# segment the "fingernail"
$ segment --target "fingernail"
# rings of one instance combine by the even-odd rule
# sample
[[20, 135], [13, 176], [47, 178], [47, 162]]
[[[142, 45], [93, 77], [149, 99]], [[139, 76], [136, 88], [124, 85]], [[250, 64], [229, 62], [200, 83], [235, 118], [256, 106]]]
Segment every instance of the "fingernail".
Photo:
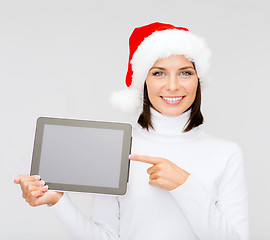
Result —
[[42, 187], [42, 190], [47, 190], [48, 189], [48, 185], [44, 185], [46, 186]]
[[129, 159], [134, 158], [136, 156], [134, 154], [130, 154], [129, 157]]
[[45, 185], [45, 181], [41, 180], [40, 183], [41, 186], [44, 186]]
[[36, 181], [37, 180], [40, 180], [41, 179], [40, 176], [35, 176]]

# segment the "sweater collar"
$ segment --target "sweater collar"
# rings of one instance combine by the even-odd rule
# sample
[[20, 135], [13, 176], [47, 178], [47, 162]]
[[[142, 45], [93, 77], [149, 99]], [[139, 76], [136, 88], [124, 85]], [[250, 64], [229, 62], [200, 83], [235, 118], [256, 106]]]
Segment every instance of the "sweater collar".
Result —
[[186, 135], [188, 132], [187, 133], [183, 132], [185, 126], [189, 119], [191, 113], [191, 109], [185, 112], [178, 116], [167, 116], [162, 114], [152, 108], [150, 109], [151, 113], [151, 118], [154, 129], [154, 130], [150, 128], [149, 132], [153, 132], [156, 134], [166, 136], [175, 136]]
[[185, 126], [189, 119], [191, 113], [191, 109], [178, 116], [174, 117], [167, 116], [162, 114], [151, 108], [150, 111], [151, 111], [151, 115], [152, 123], [155, 129], [149, 128], [149, 131], [145, 129], [141, 128], [140, 124], [136, 129], [144, 136], [154, 140], [155, 139], [159, 138], [158, 139], [166, 141], [181, 140], [185, 140], [192, 139], [195, 137], [199, 136], [203, 132], [200, 127], [200, 126], [194, 128], [187, 132], [183, 132]]

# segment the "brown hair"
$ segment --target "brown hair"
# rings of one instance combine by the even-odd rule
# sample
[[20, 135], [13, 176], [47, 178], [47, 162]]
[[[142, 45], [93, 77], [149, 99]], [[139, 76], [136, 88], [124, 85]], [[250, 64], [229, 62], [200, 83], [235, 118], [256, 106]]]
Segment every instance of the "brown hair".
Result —
[[[190, 107], [186, 110], [187, 112], [190, 108], [191, 109], [191, 113], [189, 119], [186, 124], [187, 125], [183, 131], [183, 132], [187, 132], [203, 123], [203, 118], [202, 114], [200, 110], [201, 102], [201, 91], [200, 82], [198, 78], [198, 84], [196, 92], [196, 96], [194, 101]], [[150, 128], [154, 129], [153, 124], [152, 126], [150, 107], [151, 107], [151, 103], [148, 97], [147, 86], [145, 81], [144, 85], [143, 104], [143, 110], [138, 119], [138, 123], [144, 128], [148, 130]]]

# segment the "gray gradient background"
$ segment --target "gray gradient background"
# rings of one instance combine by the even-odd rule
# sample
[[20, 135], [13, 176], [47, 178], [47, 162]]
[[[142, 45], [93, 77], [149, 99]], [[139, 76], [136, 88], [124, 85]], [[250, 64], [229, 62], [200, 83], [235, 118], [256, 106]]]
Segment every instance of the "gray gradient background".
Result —
[[[245, 167], [248, 187], [250, 222], [250, 235], [252, 240], [263, 240], [270, 239], [269, 223], [270, 219], [270, 163], [269, 159], [270, 153], [270, 121], [269, 92], [270, 88], [269, 71], [270, 40], [269, 23], [269, 1], [257, 0], [189, 0], [109, 1], [31, 0], [0, 0], [0, 109], [1, 113], [0, 136], [1, 200], [0, 211], [0, 239], [71, 239], [64, 228], [47, 206], [33, 208], [27, 205], [21, 195], [19, 187], [12, 182], [18, 174], [28, 173], [30, 169], [36, 119], [40, 116], [134, 122], [134, 117], [115, 112], [109, 107], [108, 96], [111, 92], [125, 87], [124, 80], [127, 68], [128, 50], [128, 39], [134, 27], [157, 21], [188, 27], [191, 31], [204, 37], [213, 51], [212, 72], [212, 83], [203, 92], [203, 112], [205, 119], [204, 128], [208, 133], [237, 142], [243, 149], [245, 156]], [[91, 215], [91, 194], [70, 194], [74, 201], [87, 217]]]

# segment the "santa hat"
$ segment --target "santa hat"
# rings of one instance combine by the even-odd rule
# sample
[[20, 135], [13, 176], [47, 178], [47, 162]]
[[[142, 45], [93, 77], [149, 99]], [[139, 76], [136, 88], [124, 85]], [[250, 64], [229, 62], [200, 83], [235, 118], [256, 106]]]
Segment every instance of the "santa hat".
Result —
[[141, 109], [143, 105], [143, 93], [144, 83], [150, 69], [159, 58], [165, 58], [174, 55], [184, 55], [189, 60], [195, 63], [195, 67], [201, 84], [204, 85], [208, 80], [208, 73], [210, 65], [209, 63], [211, 55], [210, 51], [206, 45], [205, 41], [200, 37], [190, 32], [187, 28], [181, 27], [176, 27], [170, 24], [156, 22], [151, 24], [140, 27], [134, 29], [129, 39], [129, 46], [130, 50], [127, 75], [126, 76], [126, 89], [116, 92], [111, 95], [110, 101], [113, 107], [117, 108], [127, 113], [133, 113]]

